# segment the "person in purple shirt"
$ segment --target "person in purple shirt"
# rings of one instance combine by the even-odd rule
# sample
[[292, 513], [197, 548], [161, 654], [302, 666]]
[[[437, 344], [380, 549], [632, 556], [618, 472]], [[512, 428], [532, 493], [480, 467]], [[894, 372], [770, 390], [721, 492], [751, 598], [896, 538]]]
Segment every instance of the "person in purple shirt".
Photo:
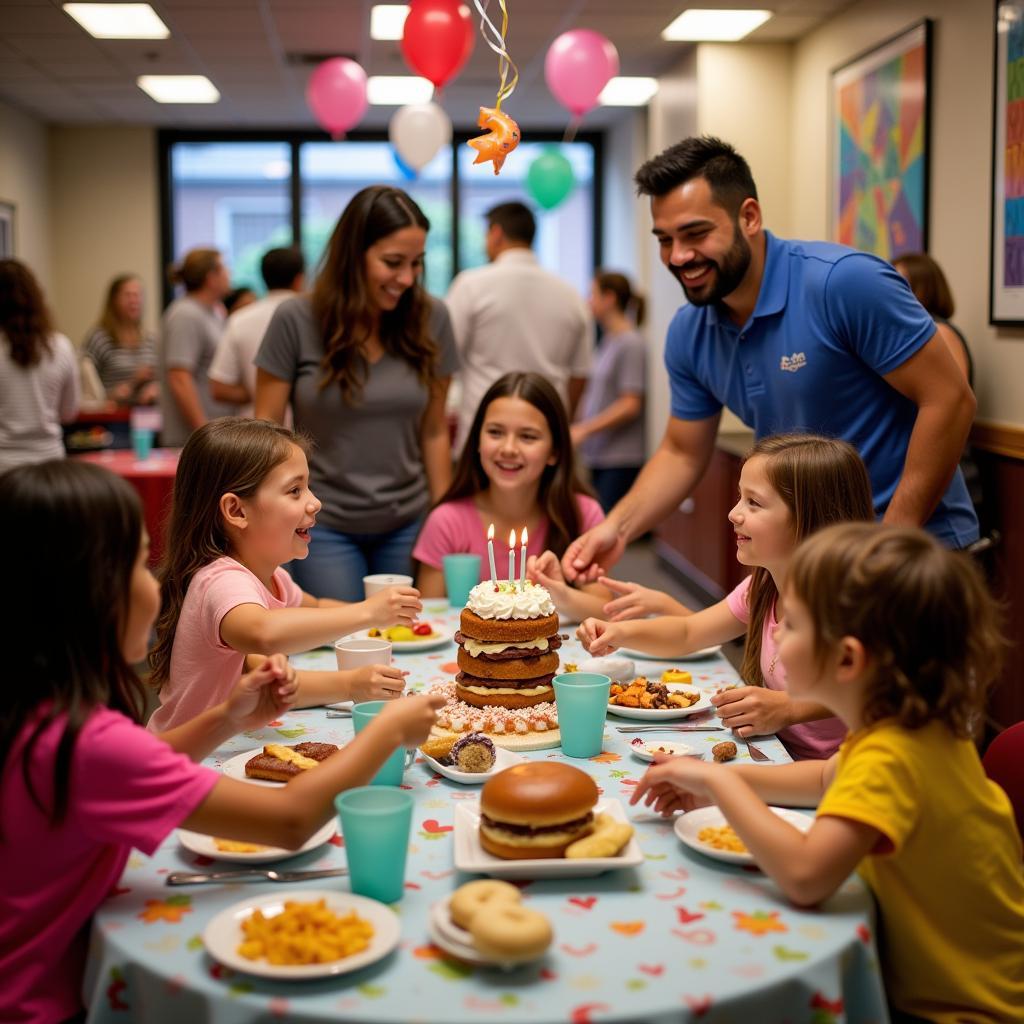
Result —
[[931, 320], [898, 273], [882, 259], [840, 245], [779, 239], [765, 229], [749, 164], [730, 145], [709, 136], [687, 138], [645, 163], [635, 175], [639, 193], [650, 197], [653, 226], [663, 264], [681, 284], [687, 300], [670, 324], [664, 353], [671, 385], [671, 414], [663, 439], [630, 491], [603, 521], [576, 539], [563, 554], [563, 570], [570, 580], [597, 578], [601, 565], [616, 561], [626, 543], [662, 520], [694, 490], [710, 459], [723, 406], [727, 406], [761, 437], [778, 432], [807, 431], [840, 438], [854, 445], [869, 468], [876, 514], [889, 524], [925, 527], [949, 547], [966, 548], [978, 538], [978, 525], [957, 463], [975, 412], [975, 398]]

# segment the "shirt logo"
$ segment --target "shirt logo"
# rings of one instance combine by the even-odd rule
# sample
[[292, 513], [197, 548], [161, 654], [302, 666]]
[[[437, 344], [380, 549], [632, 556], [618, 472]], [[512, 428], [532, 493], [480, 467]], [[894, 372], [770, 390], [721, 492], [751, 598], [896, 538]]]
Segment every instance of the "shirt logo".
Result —
[[780, 369], [784, 371], [795, 372], [805, 367], [807, 363], [805, 353], [801, 352], [795, 352], [790, 356], [782, 355], [780, 362]]

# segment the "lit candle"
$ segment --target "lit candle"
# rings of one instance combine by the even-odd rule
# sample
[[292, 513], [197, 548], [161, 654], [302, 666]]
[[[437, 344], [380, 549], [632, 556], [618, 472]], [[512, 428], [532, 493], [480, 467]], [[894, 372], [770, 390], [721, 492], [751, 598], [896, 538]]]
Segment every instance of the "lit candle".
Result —
[[524, 527], [520, 536], [521, 548], [520, 581], [521, 589], [525, 590], [528, 534], [526, 526]]
[[494, 530], [494, 524], [490, 523], [487, 533], [487, 540], [490, 574], [492, 584], [496, 587], [497, 583], [493, 544]]
[[509, 563], [508, 578], [510, 584], [510, 588], [514, 589], [515, 585], [514, 568], [514, 558], [515, 560], [514, 550], [516, 543], [516, 535], [514, 529], [510, 531], [509, 544], [509, 548], [508, 559]]

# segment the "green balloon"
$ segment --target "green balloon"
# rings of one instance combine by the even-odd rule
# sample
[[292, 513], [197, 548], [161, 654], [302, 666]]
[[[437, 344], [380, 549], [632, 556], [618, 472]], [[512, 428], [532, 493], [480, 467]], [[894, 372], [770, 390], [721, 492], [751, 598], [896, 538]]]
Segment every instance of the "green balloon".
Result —
[[527, 190], [531, 197], [544, 209], [553, 209], [567, 198], [573, 190], [575, 183], [572, 167], [567, 158], [557, 148], [550, 148], [541, 153], [530, 165], [527, 172], [526, 181]]

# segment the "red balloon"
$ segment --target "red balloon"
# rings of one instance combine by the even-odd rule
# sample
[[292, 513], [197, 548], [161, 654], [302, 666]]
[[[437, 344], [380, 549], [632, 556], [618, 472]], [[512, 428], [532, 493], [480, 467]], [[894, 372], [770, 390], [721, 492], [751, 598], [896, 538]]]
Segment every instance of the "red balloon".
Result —
[[401, 47], [406, 62], [413, 71], [431, 81], [437, 89], [457, 75], [472, 53], [475, 35], [469, 8], [458, 0], [412, 0], [404, 25]]

